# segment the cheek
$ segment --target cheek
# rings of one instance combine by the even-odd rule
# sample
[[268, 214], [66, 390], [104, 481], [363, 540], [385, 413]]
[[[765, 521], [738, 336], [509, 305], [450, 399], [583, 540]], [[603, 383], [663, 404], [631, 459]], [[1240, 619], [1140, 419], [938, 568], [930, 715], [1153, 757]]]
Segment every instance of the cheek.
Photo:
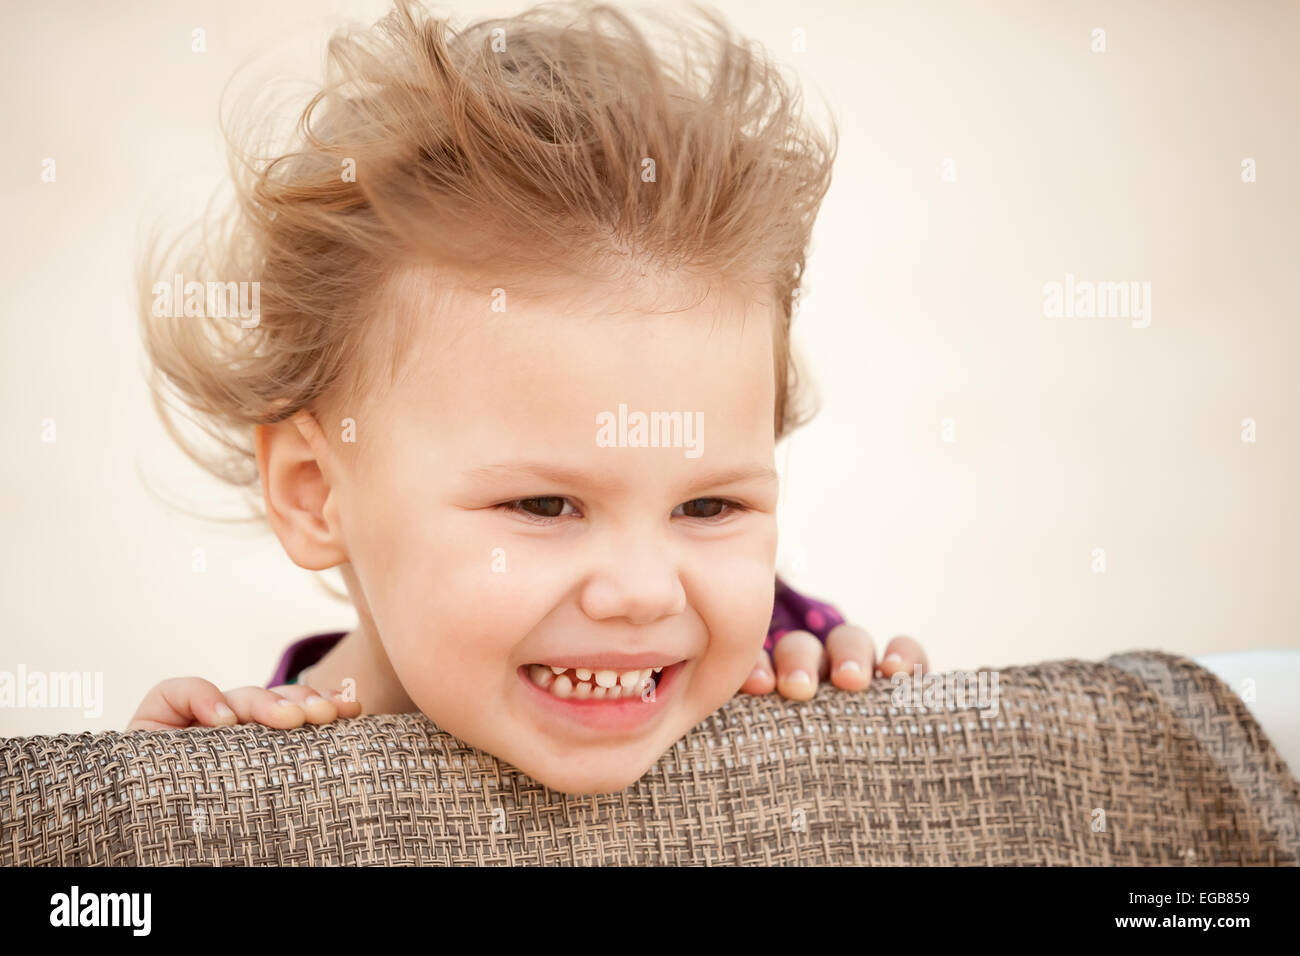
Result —
[[728, 692], [734, 692], [748, 675], [758, 657], [769, 627], [775, 598], [774, 575], [775, 531], [770, 535], [758, 536], [753, 549], [711, 562], [696, 570], [695, 585], [690, 596], [708, 631], [710, 638], [706, 659], [722, 683], [735, 683]]
[[518, 635], [526, 632], [527, 624], [518, 620], [516, 605], [497, 588], [483, 587], [492, 572], [467, 573], [463, 567], [455, 574], [453, 565], [442, 566], [445, 576], [418, 580], [402, 573], [389, 589], [383, 624], [375, 617], [381, 640], [396, 674], [414, 704], [442, 728], [465, 740], [479, 741], [485, 716], [495, 713], [495, 702], [502, 700], [517, 679], [511, 654]]
[[437, 504], [443, 491], [426, 479], [428, 469], [414, 466], [404, 455], [386, 450], [367, 460], [347, 488], [343, 530], [351, 563], [364, 591], [379, 633], [407, 627], [412, 620], [427, 619], [432, 609], [446, 604], [446, 592], [464, 584], [460, 579], [476, 565], [487, 568], [490, 557], [488, 550], [447, 528], [447, 516]]
[[380, 638], [398, 677], [413, 701], [436, 722], [442, 714], [450, 731], [454, 714], [501, 690], [514, 675], [510, 656], [518, 636], [528, 632], [527, 602], [520, 599], [520, 574], [512, 574], [498, 543], [475, 534], [453, 515], [440, 514], [435, 507], [401, 509], [390, 506], [403, 495], [393, 488], [377, 488], [368, 500], [357, 501], [356, 520], [348, 535], [350, 558]]

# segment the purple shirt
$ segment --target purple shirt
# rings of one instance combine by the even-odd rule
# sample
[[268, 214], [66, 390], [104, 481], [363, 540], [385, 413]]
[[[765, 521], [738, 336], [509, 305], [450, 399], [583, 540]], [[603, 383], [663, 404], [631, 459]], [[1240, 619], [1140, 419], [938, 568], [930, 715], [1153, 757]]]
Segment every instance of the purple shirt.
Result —
[[[808, 630], [824, 643], [831, 630], [845, 622], [844, 617], [831, 605], [796, 592], [777, 576], [775, 583], [775, 598], [772, 617], [764, 647], [770, 653], [779, 639], [791, 630]], [[291, 644], [282, 657], [267, 687], [273, 687], [296, 682], [301, 671], [319, 661], [347, 632], [337, 631], [307, 636]]]

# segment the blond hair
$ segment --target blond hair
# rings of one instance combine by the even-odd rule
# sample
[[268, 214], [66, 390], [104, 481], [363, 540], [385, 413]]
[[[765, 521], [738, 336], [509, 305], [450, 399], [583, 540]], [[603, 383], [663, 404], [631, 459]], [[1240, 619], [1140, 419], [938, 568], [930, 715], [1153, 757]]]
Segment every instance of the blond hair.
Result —
[[[466, 274], [525, 275], [594, 274], [613, 261], [761, 285], [776, 304], [776, 439], [804, 421], [788, 336], [812, 225], [830, 180], [838, 136], [804, 123], [800, 98], [761, 48], [733, 37], [720, 16], [696, 6], [703, 30], [673, 19], [679, 64], [656, 51], [629, 15], [607, 5], [542, 4], [512, 18], [481, 20], [458, 31], [413, 3], [402, 1], [370, 31], [338, 31], [329, 42], [326, 81], [299, 116], [292, 148], [266, 159], [243, 155], [231, 142], [237, 201], [216, 238], [146, 254], [140, 277], [143, 290], [173, 274], [260, 283], [260, 313], [254, 328], [234, 317], [179, 318], [141, 309], [155, 404], [170, 434], [195, 461], [232, 485], [257, 485], [253, 427], [286, 419], [337, 392], [365, 390], [369, 374], [359, 360], [375, 306], [403, 264], [431, 262]], [[206, 453], [179, 432], [167, 408], [171, 393], [222, 448]]]

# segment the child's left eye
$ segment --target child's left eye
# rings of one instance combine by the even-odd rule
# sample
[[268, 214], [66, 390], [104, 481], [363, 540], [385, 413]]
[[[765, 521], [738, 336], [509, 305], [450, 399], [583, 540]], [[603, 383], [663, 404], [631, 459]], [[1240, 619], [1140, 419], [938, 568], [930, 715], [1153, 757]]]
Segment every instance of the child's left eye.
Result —
[[677, 514], [679, 510], [695, 508], [702, 505], [708, 514], [683, 514], [682, 517], [691, 517], [706, 520], [717, 517], [730, 511], [739, 511], [744, 509], [736, 503], [719, 498], [697, 498], [684, 503], [674, 510], [673, 515]]
[[[497, 509], [519, 514], [528, 520], [538, 524], [552, 524], [564, 517], [576, 514], [576, 509], [568, 515], [563, 509], [573, 506], [569, 500], [560, 496], [539, 496], [514, 500], [496, 505]], [[686, 517], [704, 521], [711, 521], [733, 512], [739, 513], [747, 509], [743, 506], [731, 500], [718, 498], [697, 498], [683, 503], [673, 510], [672, 516]], [[690, 511], [706, 513], [685, 513]]]

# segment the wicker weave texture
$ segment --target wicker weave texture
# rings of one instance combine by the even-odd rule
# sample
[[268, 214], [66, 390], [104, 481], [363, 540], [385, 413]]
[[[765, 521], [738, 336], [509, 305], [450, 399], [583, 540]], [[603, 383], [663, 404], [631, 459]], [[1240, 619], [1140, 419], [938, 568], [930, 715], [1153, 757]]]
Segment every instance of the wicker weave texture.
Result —
[[615, 794], [572, 796], [551, 792], [512, 768], [440, 731], [421, 714], [379, 715], [285, 732], [258, 727], [44, 736], [0, 740], [0, 865], [618, 865], [622, 864], [1295, 865], [1300, 861], [1300, 787], [1238, 697], [1192, 661], [1155, 652], [1134, 652], [1099, 662], [1063, 661], [1001, 670], [999, 712], [986, 719], [973, 710], [893, 708], [885, 680], [856, 695], [825, 687], [807, 704], [741, 694], [675, 745], [635, 786]]

